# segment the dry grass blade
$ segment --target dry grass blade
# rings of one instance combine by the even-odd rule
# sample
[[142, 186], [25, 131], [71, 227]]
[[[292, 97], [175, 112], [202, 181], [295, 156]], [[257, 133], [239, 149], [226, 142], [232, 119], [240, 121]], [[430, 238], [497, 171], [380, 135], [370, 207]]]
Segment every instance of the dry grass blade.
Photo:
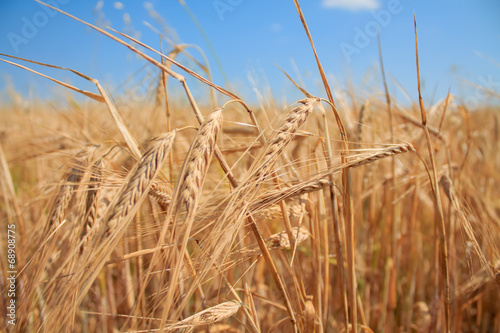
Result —
[[[44, 74], [38, 72], [29, 68], [16, 63], [12, 62], [2, 59], [0, 60], [10, 64], [28, 71], [38, 75], [46, 78], [60, 85], [77, 92], [82, 94], [88, 97], [100, 102], [105, 102], [102, 96], [83, 90], [73, 86], [61, 81], [55, 79]], [[67, 70], [71, 71], [80, 76], [88, 78], [82, 74], [70, 69], [60, 67], [42, 63], [34, 61], [27, 59], [17, 57], [1, 53], [0, 55], [9, 57], [24, 61], [30, 62], [36, 64], [52, 68]]]
[[304, 312], [304, 322], [305, 320], [304, 328], [304, 332], [315, 332], [315, 327], [316, 311], [314, 307], [314, 305], [312, 301], [313, 297], [312, 296], [308, 296], [306, 302], [306, 304]]
[[278, 67], [283, 73], [292, 83], [295, 87], [301, 91], [307, 98], [314, 98], [314, 96], [307, 91], [296, 83], [282, 68], [278, 66]]
[[[33, 281], [39, 282], [45, 272], [49, 272], [52, 267], [48, 264], [52, 250], [57, 238], [55, 236], [56, 232], [60, 232], [60, 227], [66, 223], [68, 210], [82, 179], [86, 163], [91, 151], [90, 146], [75, 155], [72, 159], [71, 166], [65, 175], [58, 189], [45, 225], [39, 241], [38, 249], [28, 263], [23, 268], [21, 273]], [[25, 291], [25, 297], [28, 299], [34, 295], [37, 291], [37, 283], [30, 283]], [[21, 302], [20, 311], [28, 311], [25, 307], [29, 306], [27, 302]]]
[[332, 104], [334, 104], [334, 100], [324, 71], [318, 56], [308, 27], [300, 6], [298, 0], [294, 0], [295, 5], [302, 23], [305, 30], [315, 57], [316, 61], [322, 80], [322, 82], [329, 100]]
[[[384, 306], [381, 317], [384, 318], [380, 321], [384, 324], [385, 320], [385, 314], [386, 310], [395, 310], [396, 306], [397, 291], [395, 288], [396, 284], [394, 282], [397, 278], [397, 270], [399, 255], [398, 257], [397, 240], [400, 226], [399, 215], [399, 204], [397, 200], [398, 195], [397, 190], [398, 185], [397, 181], [398, 181], [396, 173], [396, 162], [394, 156], [391, 160], [391, 174], [393, 190], [392, 197], [392, 208], [389, 217], [389, 222], [391, 225], [391, 257], [393, 264], [390, 274], [391, 282], [391, 289], [387, 291], [388, 296], [388, 302], [387, 306], [383, 305]], [[377, 34], [378, 47], [379, 51], [380, 66], [385, 94], [389, 119], [390, 135], [389, 142], [394, 142], [394, 129], [391, 98], [389, 92], [387, 84], [382, 54], [382, 50], [380, 38], [380, 34]]]
[[14, 184], [13, 183], [12, 178], [5, 155], [1, 143], [0, 144], [0, 165], [2, 174], [1, 175], [1, 182], [3, 186], [5, 186], [9, 193], [9, 195], [14, 196], [15, 194]]
[[[94, 83], [98, 89], [101, 95], [100, 96], [80, 89], [40, 73], [21, 65], [2, 59], [1, 60], [51, 80], [65, 87], [75, 91], [100, 102], [104, 102], [107, 106], [111, 114], [129, 147], [129, 148], [136, 159], [140, 159], [141, 155], [140, 151], [138, 149], [139, 145], [136, 139], [130, 132], [122, 116], [114, 106], [109, 97], [99, 83], [99, 81], [72, 69], [65, 68], [48, 64], [17, 57], [9, 56], [18, 59], [51, 68], [70, 71], [79, 76]], [[9, 55], [1, 54], [0, 55], [8, 56]]]

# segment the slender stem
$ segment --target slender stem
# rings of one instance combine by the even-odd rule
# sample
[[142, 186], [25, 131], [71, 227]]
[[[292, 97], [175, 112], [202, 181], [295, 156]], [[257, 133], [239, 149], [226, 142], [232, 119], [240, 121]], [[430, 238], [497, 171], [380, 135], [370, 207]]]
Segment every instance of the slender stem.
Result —
[[[335, 192], [335, 187], [333, 175], [329, 175], [330, 184], [329, 189], [330, 201], [334, 231], [335, 247], [337, 262], [337, 271], [340, 295], [342, 311], [344, 318], [344, 324], [348, 327], [349, 322], [347, 297], [345, 287], [345, 279], [344, 262], [341, 239], [340, 236], [340, 220], [337, 211], [337, 198]], [[327, 163], [329, 168], [333, 168], [333, 155], [328, 125], [325, 112], [323, 112], [323, 120], [325, 129], [326, 141]]]
[[[388, 294], [388, 303], [389, 310], [396, 310], [397, 292], [396, 287], [398, 258], [397, 243], [397, 238], [399, 222], [399, 218], [398, 214], [399, 210], [399, 205], [397, 199], [397, 188], [396, 165], [396, 160], [394, 156], [390, 160], [391, 166], [392, 189], [391, 207], [389, 220], [391, 224], [391, 257], [392, 261], [391, 270], [389, 273], [391, 278], [389, 285]], [[394, 143], [394, 128], [390, 94], [389, 94], [383, 61], [382, 51], [380, 39], [380, 35], [377, 34], [380, 64], [381, 71], [385, 93], [386, 100], [389, 119], [390, 134], [390, 138], [389, 142]], [[391, 312], [391, 316], [395, 313]]]
[[432, 143], [427, 125], [427, 119], [422, 97], [421, 92], [419, 69], [418, 42], [416, 19], [414, 14], [415, 43], [416, 45], [416, 57], [417, 77], [418, 83], [419, 103], [421, 112], [422, 124], [426, 137], [428, 150], [432, 167], [432, 172], [431, 185], [434, 195], [438, 221], [436, 222], [439, 233], [439, 238], [441, 269], [444, 296], [446, 332], [451, 332], [449, 306], [450, 294], [449, 279], [448, 256], [446, 230], [444, 218], [441, 201], [437, 185], [438, 184], [436, 162]]

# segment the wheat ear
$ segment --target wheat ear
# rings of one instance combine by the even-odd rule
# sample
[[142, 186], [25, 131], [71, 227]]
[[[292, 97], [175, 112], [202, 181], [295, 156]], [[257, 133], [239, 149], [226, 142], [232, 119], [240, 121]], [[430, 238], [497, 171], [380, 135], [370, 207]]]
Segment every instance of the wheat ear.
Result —
[[82, 254], [79, 264], [74, 274], [67, 283], [61, 286], [58, 282], [58, 275], [52, 279], [45, 290], [49, 298], [48, 302], [53, 308], [50, 315], [43, 324], [50, 328], [60, 328], [67, 327], [75, 308], [77, 308], [84, 298], [110, 254], [114, 250], [127, 228], [132, 218], [138, 210], [140, 204], [147, 195], [154, 178], [158, 175], [176, 136], [176, 130], [155, 139], [154, 145], [147, 151], [136, 165], [129, 173], [116, 198], [110, 206], [104, 218], [104, 223], [99, 232]]
[[[172, 232], [170, 236], [170, 242], [180, 246], [181, 251], [177, 251], [178, 246], [174, 246], [174, 250], [168, 254], [167, 262], [172, 262], [176, 264], [172, 270], [169, 281], [170, 286], [166, 295], [166, 300], [163, 311], [161, 327], [163, 327], [168, 316], [173, 303], [175, 290], [174, 285], [176, 285], [181, 273], [183, 261], [182, 256], [187, 245], [189, 239], [203, 184], [215, 150], [218, 137], [221, 129], [222, 115], [223, 108], [220, 108], [215, 110], [206, 118], [194, 139], [184, 161], [179, 177], [178, 183], [174, 191], [171, 206], [170, 208], [157, 245], [159, 248], [163, 243], [169, 226], [168, 222], [172, 221], [173, 225]], [[177, 219], [183, 207], [187, 211], [183, 221], [182, 227], [177, 228]], [[157, 259], [156, 252], [151, 261], [149, 272], [150, 272]], [[156, 304], [164, 303], [160, 298]], [[181, 240], [176, 236], [181, 236]]]
[[[216, 221], [216, 228], [212, 231], [214, 236], [218, 241], [213, 243], [212, 257], [218, 257], [225, 249], [227, 244], [232, 241], [231, 237], [240, 227], [244, 217], [248, 217], [248, 221], [271, 274], [285, 301], [286, 308], [295, 331], [297, 330], [295, 315], [283, 281], [280, 276], [267, 247], [267, 245], [260, 232], [255, 221], [251, 215], [248, 215], [249, 209], [249, 203], [256, 195], [264, 182], [272, 172], [275, 164], [278, 160], [282, 152], [287, 145], [294, 137], [299, 128], [303, 125], [309, 115], [312, 111], [317, 100], [313, 98], [308, 98], [298, 101], [299, 105], [292, 109], [278, 128], [267, 142], [250, 168], [245, 179], [235, 190], [225, 209]], [[212, 265], [212, 259], [209, 259], [207, 264]]]
[[197, 313], [187, 318], [172, 325], [166, 327], [165, 330], [167, 332], [172, 332], [177, 329], [185, 328], [187, 332], [193, 331], [195, 327], [210, 325], [231, 317], [237, 313], [241, 306], [241, 304], [233, 301], [228, 301], [230, 302], [225, 302], [212, 307]]

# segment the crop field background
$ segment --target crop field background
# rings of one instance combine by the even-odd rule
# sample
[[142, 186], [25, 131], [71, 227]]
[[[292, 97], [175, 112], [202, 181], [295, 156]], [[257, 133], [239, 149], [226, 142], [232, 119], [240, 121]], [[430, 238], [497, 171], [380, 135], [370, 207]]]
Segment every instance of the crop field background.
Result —
[[[294, 71], [280, 71], [290, 91], [278, 94], [265, 84], [255, 84], [240, 93], [237, 85], [217, 83], [202, 50], [196, 46], [173, 42], [161, 34], [155, 44], [144, 44], [132, 30], [117, 30], [79, 19], [78, 12], [64, 13], [64, 1], [48, 2], [51, 12], [102, 36], [101, 43], [122, 45], [121, 51], [139, 59], [144, 66], [118, 89], [112, 90], [103, 80], [77, 68], [25, 58], [15, 52], [0, 55], [1, 64], [53, 84], [46, 98], [33, 98], [17, 91], [13, 83], [6, 84], [0, 105], [0, 308], [2, 332], [480, 332], [500, 332], [500, 133], [499, 92], [496, 85], [474, 85], [472, 98], [450, 91], [441, 96], [422, 96], [423, 81], [418, 16], [411, 18], [411, 51], [415, 91], [408, 92], [385, 72], [383, 33], [371, 39], [379, 47], [374, 57], [376, 78], [358, 85], [347, 82], [343, 87], [323, 69], [321, 46], [314, 44], [315, 35], [328, 32], [309, 30], [315, 14], [303, 11], [298, 1], [287, 1], [303, 34], [297, 47], [308, 51], [314, 65], [313, 84]], [[213, 1], [220, 17], [236, 9], [242, 1]]]

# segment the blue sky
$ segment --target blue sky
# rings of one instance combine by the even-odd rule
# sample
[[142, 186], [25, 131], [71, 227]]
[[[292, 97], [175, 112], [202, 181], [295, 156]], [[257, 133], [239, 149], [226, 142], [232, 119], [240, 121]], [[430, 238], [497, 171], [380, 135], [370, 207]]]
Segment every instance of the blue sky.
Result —
[[[301, 4], [321, 60], [335, 90], [345, 90], [350, 79], [361, 95], [381, 89], [376, 32], [380, 31], [385, 68], [389, 78], [389, 90], [397, 97], [406, 102], [395, 83], [401, 84], [413, 100], [417, 97], [413, 21], [413, 11], [417, 16], [421, 73], [425, 100], [429, 102], [444, 97], [449, 89], [472, 106], [478, 102], [492, 102], [473, 85], [480, 85], [500, 93], [500, 3], [496, 0], [444, 0], [440, 1], [392, 0], [302, 0]], [[276, 66], [281, 67], [295, 79], [302, 79], [308, 90], [317, 95], [324, 96], [313, 55], [292, 0], [222, 0], [186, 1], [187, 6], [197, 19], [213, 48], [213, 52], [187, 11], [178, 0], [114, 1], [47, 0], [65, 11], [93, 24], [108, 25], [119, 31], [138, 36], [140, 40], [157, 49], [160, 45], [157, 29], [173, 42], [198, 45], [207, 54], [215, 83], [227, 87], [224, 72], [234, 92], [245, 100], [256, 101], [252, 83], [262, 92], [270, 86], [276, 99], [292, 102], [301, 96]], [[64, 15], [47, 10], [32, 0], [0, 0], [0, 52], [73, 69], [97, 79], [118, 96], [122, 87], [147, 90], [152, 81], [148, 74], [157, 72], [126, 48]], [[0, 63], [0, 92], [10, 83], [25, 97], [30, 90], [36, 96], [49, 96], [57, 90], [51, 82], [8, 64]], [[70, 73], [29, 65], [35, 69], [85, 89], [97, 92], [94, 86]], [[187, 82], [197, 94], [203, 94], [205, 89], [191, 79]], [[193, 48], [188, 51], [197, 58], [201, 59], [198, 51]], [[197, 69], [193, 62], [180, 58], [192, 68]], [[223, 70], [217, 65], [214, 52], [221, 61]], [[179, 84], [172, 82], [172, 89], [180, 90]], [[169, 52], [172, 48], [164, 41], [164, 49]]]

